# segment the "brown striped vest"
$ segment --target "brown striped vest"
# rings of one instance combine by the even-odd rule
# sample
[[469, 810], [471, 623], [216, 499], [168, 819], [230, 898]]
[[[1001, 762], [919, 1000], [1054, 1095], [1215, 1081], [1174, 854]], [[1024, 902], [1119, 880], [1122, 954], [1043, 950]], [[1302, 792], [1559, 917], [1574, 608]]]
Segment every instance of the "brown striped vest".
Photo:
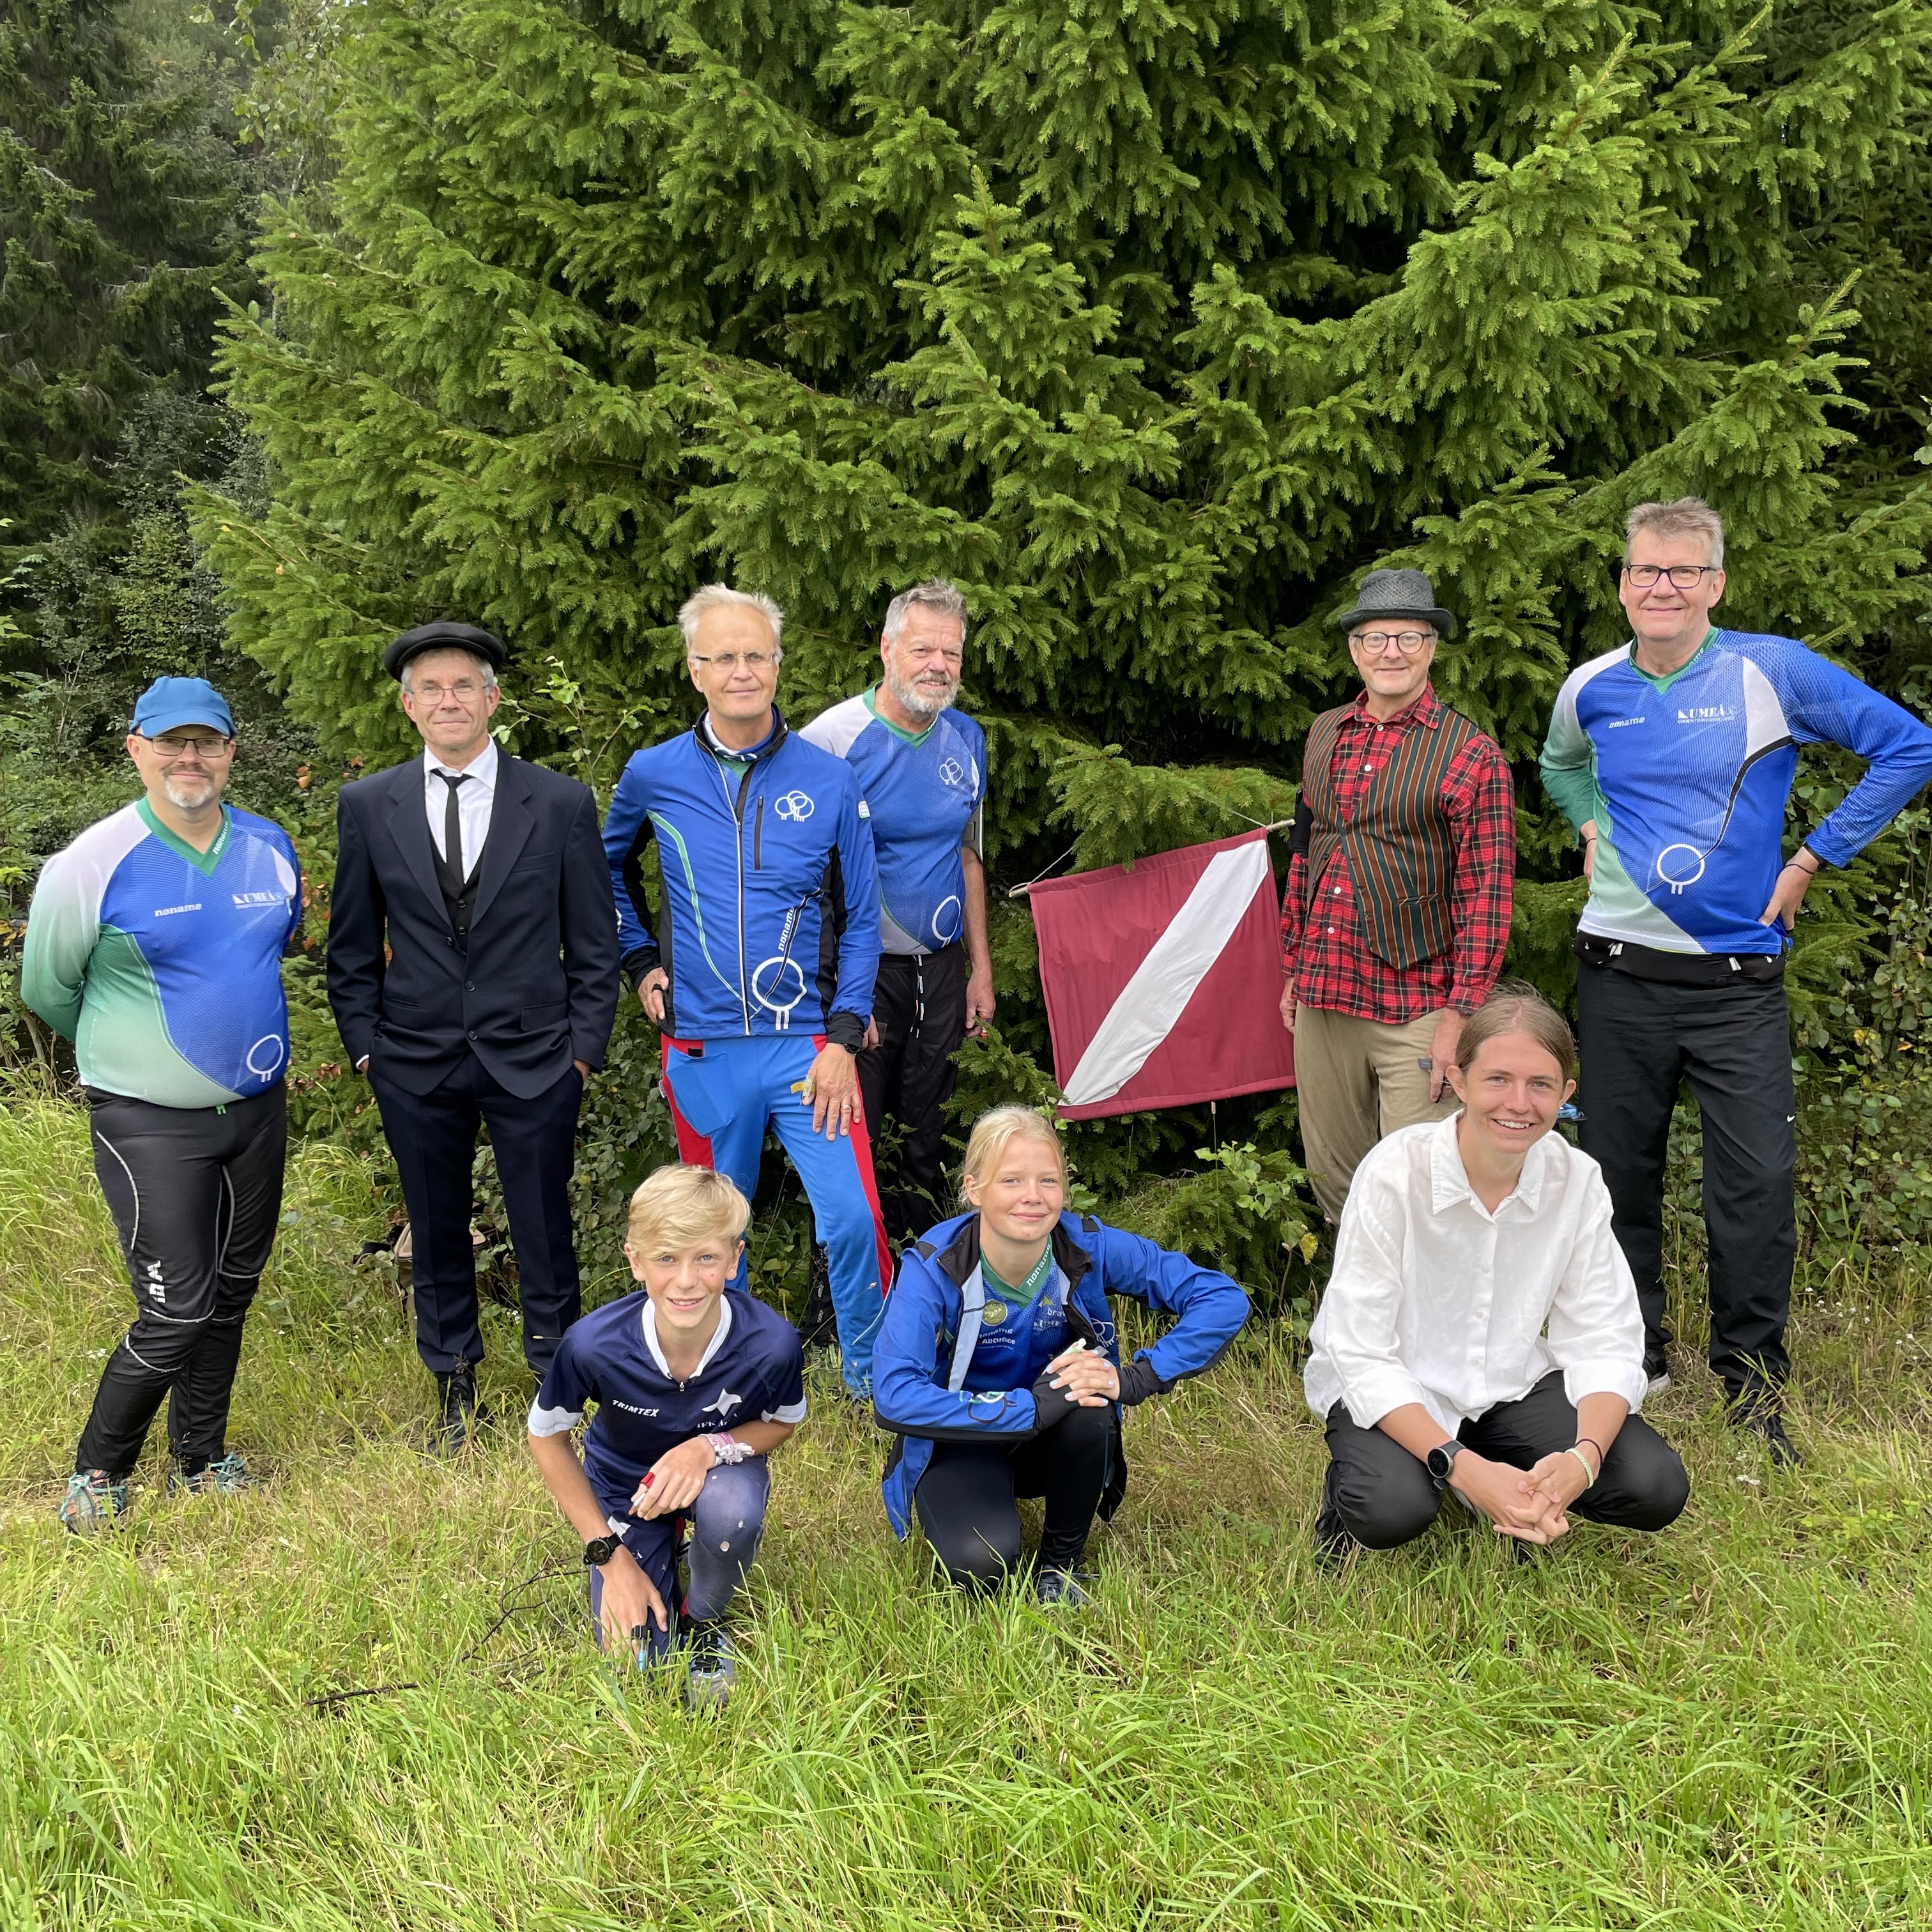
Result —
[[1346, 823], [1340, 818], [1330, 769], [1341, 725], [1355, 712], [1352, 704], [1323, 713], [1312, 724], [1305, 744], [1301, 800], [1308, 813], [1307, 910], [1324, 869], [1338, 849], [1346, 853], [1365, 942], [1376, 956], [1396, 968], [1408, 968], [1449, 951], [1454, 942], [1450, 890], [1453, 850], [1450, 832], [1438, 805], [1442, 782], [1456, 754], [1480, 731], [1472, 722], [1438, 702], [1434, 726], [1413, 724], [1405, 731]]

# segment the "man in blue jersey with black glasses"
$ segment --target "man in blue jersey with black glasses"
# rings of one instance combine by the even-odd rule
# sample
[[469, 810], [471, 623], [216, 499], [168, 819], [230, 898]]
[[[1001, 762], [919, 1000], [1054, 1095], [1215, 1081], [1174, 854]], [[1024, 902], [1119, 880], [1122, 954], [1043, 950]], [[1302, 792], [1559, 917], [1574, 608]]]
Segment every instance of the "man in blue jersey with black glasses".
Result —
[[[1614, 1230], [1635, 1276], [1646, 1329], [1645, 1366], [1653, 1392], [1668, 1385], [1660, 1210], [1670, 1125], [1680, 1082], [1688, 1080], [1702, 1114], [1712, 1369], [1724, 1384], [1734, 1424], [1760, 1432], [1779, 1462], [1798, 1460], [1781, 1423], [1781, 1388], [1790, 1369], [1784, 1340], [1795, 1250], [1795, 1102], [1784, 974], [1788, 932], [1820, 866], [1844, 864], [1882, 830], [1932, 775], [1932, 729], [1843, 670], [1790, 638], [1715, 628], [1709, 616], [1725, 591], [1722, 520], [1700, 500], [1686, 498], [1632, 510], [1619, 595], [1633, 628], [1630, 643], [1574, 670], [1562, 689], [1540, 763], [1546, 788], [1580, 834], [1589, 892], [1576, 938], [1583, 1147], [1600, 1165], [1612, 1199]], [[1783, 857], [1784, 814], [1801, 744], [1840, 744], [1868, 766], [1846, 798]]]
[[303, 897], [296, 850], [281, 826], [225, 802], [236, 746], [230, 706], [205, 679], [158, 678], [138, 700], [125, 744], [146, 795], [88, 828], [45, 865], [36, 886], [26, 935], [21, 988], [25, 1002], [74, 1046], [88, 1112], [96, 1174], [117, 1228], [136, 1300], [136, 1318], [107, 1358], [58, 1516], [76, 1534], [109, 1528], [128, 1507], [130, 1483], [154, 1414], [167, 1402], [170, 1491], [236, 1492], [253, 1481], [226, 1436], [245, 1320], [278, 1231], [287, 1139], [288, 1014], [280, 964], [299, 934]]
[[896, 1246], [950, 1214], [944, 1177], [944, 1112], [955, 1084], [954, 1054], [995, 1007], [987, 935], [982, 824], [986, 788], [986, 746], [979, 725], [953, 705], [959, 689], [967, 614], [963, 597], [953, 585], [935, 579], [900, 593], [887, 608], [880, 642], [883, 675], [875, 686], [822, 712], [800, 735], [844, 758], [857, 773], [876, 847], [880, 896], [880, 955], [872, 1037], [857, 1068], [866, 1114], [874, 1136], [888, 1119], [899, 1130], [896, 1156], [880, 1190], [887, 1232]]
[[[891, 1270], [856, 1066], [870, 1022], [878, 952], [878, 896], [873, 844], [856, 778], [849, 765], [790, 731], [775, 705], [784, 614], [770, 598], [713, 584], [699, 590], [679, 612], [689, 674], [707, 709], [693, 730], [634, 754], [617, 783], [604, 835], [617, 900], [622, 964], [663, 1035], [663, 1078], [683, 1161], [724, 1172], [752, 1198], [766, 1125], [775, 1126], [807, 1190], [819, 1239], [826, 1246], [844, 1382], [856, 1396], [868, 1391], [871, 1352]], [[641, 860], [653, 838], [658, 844], [664, 908], [653, 931], [645, 895]], [[742, 1256], [733, 1283], [745, 1285]]]

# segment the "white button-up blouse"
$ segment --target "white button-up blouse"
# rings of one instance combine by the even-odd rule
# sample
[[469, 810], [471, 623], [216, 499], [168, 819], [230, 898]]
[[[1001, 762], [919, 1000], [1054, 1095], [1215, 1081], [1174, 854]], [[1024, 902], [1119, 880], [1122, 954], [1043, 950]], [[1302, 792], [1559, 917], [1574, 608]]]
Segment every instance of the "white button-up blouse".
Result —
[[1366, 1429], [1403, 1404], [1420, 1402], [1446, 1431], [1526, 1394], [1553, 1369], [1562, 1369], [1571, 1403], [1593, 1392], [1618, 1394], [1636, 1412], [1646, 1394], [1642, 1323], [1631, 1271], [1612, 1233], [1610, 1201], [1598, 1164], [1552, 1131], [1529, 1148], [1516, 1188], [1491, 1215], [1474, 1195], [1461, 1160], [1454, 1118], [1401, 1129], [1382, 1141], [1357, 1168], [1341, 1220], [1334, 1271], [1314, 1323], [1304, 1388], [1311, 1408], [1323, 1418], [1339, 1400], [1358, 1426]]

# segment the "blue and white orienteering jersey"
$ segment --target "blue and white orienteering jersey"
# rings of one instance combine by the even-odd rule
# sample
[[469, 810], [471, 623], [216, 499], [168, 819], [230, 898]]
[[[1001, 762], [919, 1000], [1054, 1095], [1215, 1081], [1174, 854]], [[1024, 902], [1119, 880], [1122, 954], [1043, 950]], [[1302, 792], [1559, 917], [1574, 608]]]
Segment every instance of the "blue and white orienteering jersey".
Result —
[[1674, 953], [1760, 954], [1780, 952], [1786, 940], [1781, 927], [1760, 922], [1781, 866], [1786, 807], [1802, 744], [1835, 742], [1867, 761], [1868, 770], [1843, 801], [1804, 837], [1820, 862], [1841, 866], [1882, 830], [1932, 776], [1932, 728], [1793, 639], [1714, 629], [1696, 655], [1676, 674], [1654, 679], [1636, 668], [1628, 644], [1575, 670], [1562, 687], [1540, 763], [1545, 787], [1576, 828], [1594, 819], [1599, 834], [1582, 932]]
[[986, 742], [978, 724], [958, 710], [947, 709], [922, 734], [908, 734], [876, 714], [871, 691], [828, 709], [799, 734], [847, 760], [855, 769], [868, 812], [877, 856], [880, 902], [880, 950], [904, 956], [934, 952], [962, 939], [964, 931], [964, 847], [980, 853], [986, 782]]
[[598, 1405], [584, 1440], [584, 1470], [602, 1504], [613, 1515], [623, 1516], [644, 1474], [664, 1454], [692, 1437], [760, 1420], [795, 1424], [806, 1418], [802, 1343], [795, 1328], [748, 1293], [728, 1288], [722, 1295], [718, 1326], [693, 1374], [682, 1382], [670, 1376], [658, 1339], [653, 1306], [641, 1289], [584, 1315], [566, 1330], [529, 1415], [528, 1431], [538, 1437], [567, 1433], [580, 1421], [588, 1402]]
[[224, 805], [221, 828], [206, 854], [177, 837], [141, 800], [89, 827], [43, 867], [32, 902], [22, 965], [22, 998], [56, 1031], [74, 1040], [82, 1082], [106, 1092], [177, 1108], [209, 1108], [263, 1093], [283, 1078], [289, 1055], [288, 1016], [279, 962], [300, 929], [302, 909], [298, 865], [289, 835], [272, 821]]

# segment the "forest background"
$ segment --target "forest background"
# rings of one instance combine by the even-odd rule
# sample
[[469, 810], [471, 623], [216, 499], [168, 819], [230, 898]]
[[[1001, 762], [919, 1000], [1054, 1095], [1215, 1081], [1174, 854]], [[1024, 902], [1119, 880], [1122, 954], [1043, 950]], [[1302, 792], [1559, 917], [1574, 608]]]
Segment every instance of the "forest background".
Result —
[[[296, 834], [315, 896], [304, 955], [290, 968], [302, 1130], [381, 1160], [366, 1087], [342, 1065], [321, 986], [337, 787], [410, 748], [377, 651], [395, 631], [440, 615], [487, 623], [511, 640], [505, 740], [608, 791], [627, 753], [689, 721], [674, 609], [713, 577], [769, 590], [788, 611], [783, 704], [795, 719], [867, 682], [884, 602], [916, 578], [950, 575], [970, 604], [966, 702], [988, 731], [997, 1028], [964, 1053], [957, 1111], [1054, 1091], [1030, 916], [1004, 889], [1056, 865], [1102, 866], [1288, 814], [1308, 721], [1351, 688], [1333, 620], [1367, 568], [1418, 564], [1465, 624], [1436, 668], [1443, 694], [1498, 736], [1515, 768], [1522, 870], [1510, 964], [1567, 999], [1578, 865], [1533, 762], [1565, 670], [1623, 638], [1613, 576], [1633, 502], [1695, 491], [1727, 518], [1732, 622], [1801, 636], [1922, 712], [1932, 701], [1924, 548], [1932, 524], [1930, 6], [1327, 0], [656, 5], [646, 0], [24, 0], [0, 24], [0, 1051], [20, 1074], [63, 1081], [71, 1062], [17, 999], [18, 946], [38, 864], [130, 790], [119, 742], [134, 693], [163, 670], [210, 674], [236, 698], [244, 744], [232, 795]], [[1919, 809], [1813, 892], [1793, 956], [1807, 1240], [1837, 1253], [1898, 1256], [1932, 1235], [1927, 818]], [[1294, 1324], [1324, 1265], [1302, 1190], [1292, 1096], [1073, 1128], [1081, 1185], [1112, 1214], [1216, 1255]], [[622, 1194], [671, 1148], [648, 1026], [629, 1005], [586, 1108], [578, 1192], [588, 1263], [608, 1274]], [[770, 1292], [802, 1286], [804, 1205], [774, 1162], [760, 1199], [759, 1263]], [[1672, 1172], [1679, 1246], [1695, 1253], [1697, 1130], [1685, 1110]], [[1847, 782], [1837, 755], [1807, 753], [1792, 812], [1794, 838]]]
[[[493, 625], [514, 652], [502, 718], [520, 750], [600, 787], [690, 712], [672, 614], [694, 584], [734, 578], [772, 592], [790, 612], [783, 701], [795, 718], [868, 679], [891, 592], [934, 571], [964, 586], [973, 613], [967, 698], [992, 747], [997, 1037], [967, 1052], [960, 1096], [1048, 1098], [1050, 1063], [1026, 904], [1004, 890], [1058, 864], [1103, 864], [1286, 816], [1310, 718], [1347, 692], [1333, 616], [1377, 565], [1416, 562], [1466, 619], [1437, 661], [1454, 701], [1497, 733], [1513, 760], [1522, 859], [1512, 965], [1569, 995], [1573, 842], [1533, 770], [1566, 668], [1622, 640], [1612, 584], [1628, 506], [1694, 490], [1730, 520], [1729, 616], [1806, 638], [1922, 713], [1932, 706], [1932, 0], [0, 0], [0, 1932], [1918, 1928], [1932, 1922], [1932, 933], [1924, 811], [1814, 888], [1796, 940], [1804, 1248], [1795, 1294], [1793, 1429], [1808, 1457], [1781, 1472], [1724, 1425], [1696, 1360], [1702, 1299], [1694, 1114], [1681, 1108], [1670, 1171], [1676, 1388], [1646, 1406], [1692, 1474], [1690, 1510], [1656, 1538], [1586, 1528], [1523, 1567], [1451, 1519], [1409, 1547], [1331, 1575], [1309, 1536], [1326, 1454], [1299, 1390], [1300, 1328], [1327, 1261], [1310, 1233], [1292, 1096], [1070, 1132], [1082, 1186], [1111, 1215], [1223, 1261], [1263, 1312], [1214, 1372], [1136, 1412], [1132, 1489], [1094, 1554], [1093, 1606], [1077, 1619], [937, 1589], [917, 1542], [893, 1542], [877, 1504], [882, 1438], [812, 1364], [813, 1411], [773, 1486], [775, 1520], [740, 1622], [740, 1685], [718, 1724], [687, 1722], [668, 1683], [600, 1664], [586, 1640], [581, 1566], [512, 1427], [443, 1462], [418, 1451], [429, 1406], [406, 1310], [380, 1258], [357, 1252], [393, 1221], [388, 1172], [364, 1087], [341, 1065], [322, 992], [334, 796], [410, 745], [376, 664], [404, 626], [455, 614]], [[149, 1459], [110, 1539], [62, 1536], [52, 1519], [81, 1420], [124, 1316], [125, 1275], [92, 1170], [70, 1060], [19, 1006], [17, 946], [44, 859], [131, 794], [122, 738], [134, 694], [159, 671], [204, 671], [242, 719], [239, 801], [281, 820], [299, 842], [317, 900], [290, 967], [299, 1138], [282, 1231], [249, 1324], [234, 1439], [266, 1480], [233, 1498], [167, 1495]], [[627, 1006], [608, 1070], [590, 1084], [578, 1181], [588, 1291], [617, 1285], [612, 1216], [625, 1186], [670, 1150], [652, 1039]], [[807, 1232], [781, 1163], [758, 1203], [760, 1286], [796, 1307]], [[513, 1313], [485, 1309], [489, 1399], [508, 1417], [525, 1401]], [[1849, 776], [1836, 757], [1807, 753], [1793, 840]]]

